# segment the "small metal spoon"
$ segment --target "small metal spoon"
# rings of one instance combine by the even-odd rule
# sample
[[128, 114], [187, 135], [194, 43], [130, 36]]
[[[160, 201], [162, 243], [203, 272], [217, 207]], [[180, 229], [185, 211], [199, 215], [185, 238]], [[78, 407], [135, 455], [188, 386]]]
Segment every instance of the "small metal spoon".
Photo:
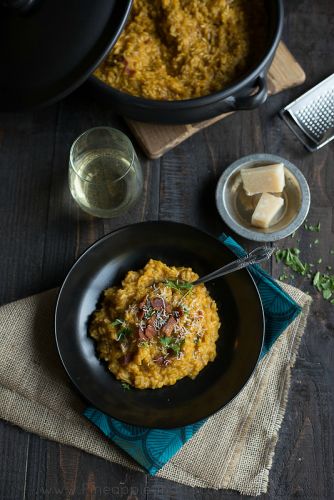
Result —
[[267, 260], [270, 258], [276, 249], [275, 247], [271, 247], [263, 246], [255, 249], [249, 253], [247, 255], [236, 260], [205, 276], [204, 276], [193, 282], [191, 284], [195, 286], [201, 283], [204, 283], [220, 277], [231, 273], [246, 267], [250, 265], [256, 264], [262, 261]]

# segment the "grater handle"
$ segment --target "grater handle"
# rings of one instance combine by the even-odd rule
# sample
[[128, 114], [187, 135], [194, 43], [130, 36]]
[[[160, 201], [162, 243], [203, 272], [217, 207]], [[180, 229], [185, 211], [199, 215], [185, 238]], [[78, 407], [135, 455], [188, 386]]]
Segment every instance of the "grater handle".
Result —
[[252, 87], [257, 88], [257, 92], [251, 95], [241, 96], [234, 96], [227, 98], [224, 102], [230, 105], [233, 110], [244, 110], [256, 108], [265, 102], [268, 96], [268, 93], [266, 76], [262, 74], [258, 76]]

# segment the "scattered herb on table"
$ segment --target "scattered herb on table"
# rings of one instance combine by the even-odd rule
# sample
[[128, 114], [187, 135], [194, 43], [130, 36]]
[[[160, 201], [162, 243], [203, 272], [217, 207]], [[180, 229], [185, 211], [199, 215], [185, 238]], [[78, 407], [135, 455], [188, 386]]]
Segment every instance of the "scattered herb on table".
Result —
[[[287, 248], [285, 249], [280, 249], [276, 251], [275, 256], [277, 262], [282, 263], [300, 275], [306, 277], [311, 280], [314, 287], [321, 293], [323, 298], [333, 304], [334, 304], [334, 275], [320, 272], [321, 271], [311, 272], [315, 264], [303, 262], [300, 258], [300, 250], [297, 248]], [[279, 276], [279, 281], [285, 281], [290, 277], [291, 280], [293, 275], [289, 275], [284, 273]], [[321, 264], [323, 262], [321, 257], [317, 260], [317, 264]], [[327, 265], [327, 270], [329, 271], [333, 268]]]
[[313, 280], [313, 284], [317, 289], [320, 293], [322, 293], [324, 299], [326, 300], [333, 299], [329, 302], [334, 303], [333, 296], [334, 298], [334, 275], [330, 275], [325, 273], [322, 273], [318, 271], [314, 276]]
[[316, 225], [307, 224], [309, 223], [305, 222], [304, 227], [307, 231], [314, 232], [320, 232], [321, 224], [319, 221]]
[[305, 276], [309, 273], [310, 269], [310, 264], [302, 262], [299, 256], [300, 252], [299, 248], [288, 248], [286, 249], [281, 249], [276, 251], [275, 254], [276, 262], [281, 262], [300, 275]]

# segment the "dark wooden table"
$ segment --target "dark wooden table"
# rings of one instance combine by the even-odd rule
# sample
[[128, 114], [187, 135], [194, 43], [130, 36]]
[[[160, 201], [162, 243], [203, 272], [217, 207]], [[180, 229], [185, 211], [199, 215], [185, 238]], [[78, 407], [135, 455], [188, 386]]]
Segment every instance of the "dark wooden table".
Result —
[[[218, 177], [228, 164], [241, 156], [256, 152], [268, 152], [286, 157], [299, 166], [309, 181], [312, 195], [312, 205], [309, 217], [310, 222], [321, 222], [321, 232], [316, 235], [300, 230], [302, 257], [310, 261], [323, 257], [322, 268], [334, 260], [328, 249], [334, 248], [333, 219], [334, 179], [334, 143], [314, 154], [307, 153], [277, 116], [278, 110], [302, 92], [334, 71], [334, 0], [288, 0], [286, 6], [284, 40], [306, 71], [307, 80], [304, 86], [273, 97], [259, 110], [238, 113], [200, 133], [158, 161], [149, 161], [141, 156], [145, 177], [145, 192], [139, 204], [123, 217], [110, 220], [100, 220], [89, 217], [79, 210], [71, 199], [67, 185], [67, 168], [69, 148], [74, 139], [84, 130], [97, 125], [111, 125], [129, 132], [122, 119], [114, 115], [112, 110], [95, 103], [85, 91], [80, 90], [61, 102], [46, 109], [28, 113], [0, 115], [0, 215], [1, 219], [0, 302], [5, 303], [59, 285], [76, 257], [91, 243], [108, 232], [127, 223], [153, 219], [170, 219], [196, 225], [216, 235], [225, 229], [214, 207], [214, 190]], [[312, 500], [334, 498], [333, 456], [334, 392], [334, 305], [325, 302], [304, 279], [295, 279], [295, 284], [314, 294], [314, 306], [292, 375], [292, 382], [286, 415], [283, 423], [270, 476], [269, 492], [262, 498], [285, 499], [294, 497]], [[0, 426], [0, 499], [66, 498], [165, 499], [226, 499], [240, 496], [235, 492], [195, 489], [128, 470], [77, 450], [48, 441], [1, 421]], [[274, 276], [280, 275], [281, 269], [273, 262], [269, 268]], [[320, 239], [319, 245], [310, 247], [315, 237]], [[291, 241], [280, 242], [291, 247]]]

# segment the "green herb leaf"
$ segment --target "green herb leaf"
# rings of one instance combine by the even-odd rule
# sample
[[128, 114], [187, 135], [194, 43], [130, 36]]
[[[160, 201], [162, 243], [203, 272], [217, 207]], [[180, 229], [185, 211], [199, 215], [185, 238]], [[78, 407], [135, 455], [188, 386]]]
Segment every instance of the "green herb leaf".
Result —
[[125, 390], [129, 390], [131, 389], [130, 385], [124, 382], [121, 383], [123, 389]]
[[321, 224], [319, 221], [316, 225], [311, 225], [307, 223], [304, 224], [304, 228], [308, 231], [313, 232], [320, 232]]
[[162, 344], [164, 348], [173, 350], [176, 355], [180, 353], [181, 347], [180, 342], [178, 342], [178, 340], [172, 337], [161, 337], [160, 339], [160, 343]]
[[122, 320], [118, 318], [114, 320], [111, 324], [113, 326], [123, 325], [123, 320]]
[[188, 315], [190, 312], [189, 308], [186, 306], [182, 304], [181, 306], [184, 313], [184, 314]]
[[161, 337], [160, 339], [160, 343], [165, 347], [169, 347], [172, 342], [173, 342], [173, 338], [171, 337]]
[[118, 335], [116, 339], [118, 341], [122, 341], [128, 336], [132, 333], [131, 329], [127, 327], [123, 327], [118, 331]]
[[314, 286], [318, 286], [320, 281], [320, 273], [318, 270], [314, 276], [313, 280], [313, 284]]
[[178, 280], [167, 280], [165, 281], [165, 285], [173, 289], [175, 289], [179, 291], [186, 290], [190, 290], [193, 288], [193, 284], [189, 282], [181, 281], [177, 279]]
[[323, 297], [325, 300], [329, 300], [331, 298], [332, 294], [332, 293], [329, 289], [325, 289], [323, 292]]

